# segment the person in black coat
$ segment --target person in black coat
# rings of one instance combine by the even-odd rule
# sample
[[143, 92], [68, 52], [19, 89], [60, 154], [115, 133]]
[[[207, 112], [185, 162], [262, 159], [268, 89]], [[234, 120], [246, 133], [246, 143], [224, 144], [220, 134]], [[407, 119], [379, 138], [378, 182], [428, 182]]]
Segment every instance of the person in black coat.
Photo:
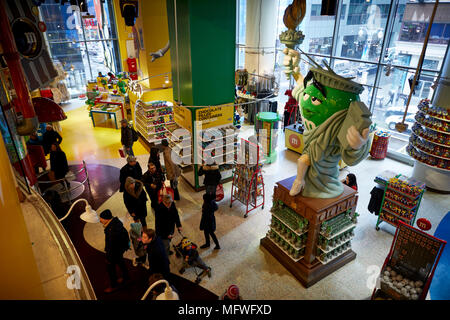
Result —
[[47, 125], [46, 127], [46, 131], [43, 135], [43, 140], [42, 142], [45, 154], [47, 155], [51, 150], [51, 145], [55, 143], [59, 145], [62, 141], [62, 138], [59, 133], [55, 131], [51, 125]]
[[127, 159], [127, 164], [123, 167], [122, 168], [121, 167], [119, 181], [120, 179], [120, 186], [119, 190], [120, 192], [124, 192], [126, 178], [131, 177], [135, 179], [140, 180], [142, 179], [142, 169], [135, 156], [128, 156]]
[[164, 180], [164, 176], [162, 172], [156, 169], [156, 167], [151, 161], [148, 165], [148, 171], [144, 174], [142, 178], [142, 182], [144, 183], [145, 189], [147, 193], [151, 200], [151, 208], [156, 209], [158, 202], [158, 192], [163, 186]]
[[152, 147], [150, 150], [150, 156], [148, 162], [149, 163], [153, 163], [158, 171], [162, 172], [162, 169], [160, 161], [160, 152], [159, 148], [156, 147]]
[[125, 205], [127, 209], [131, 216], [135, 218], [135, 221], [139, 220], [144, 228], [148, 225], [146, 223], [147, 209], [146, 202], [148, 201], [147, 196], [144, 190], [144, 186], [142, 182], [131, 177], [127, 177], [126, 179], [123, 196]]
[[[129, 280], [129, 276], [123, 256], [124, 252], [129, 248], [129, 244], [126, 245], [127, 238], [129, 242], [128, 234], [121, 221], [116, 217], [112, 217], [111, 211], [107, 209], [100, 214], [100, 222], [104, 225], [105, 241], [105, 249], [108, 273], [110, 278], [110, 287], [106, 288], [104, 293], [109, 293], [115, 291], [120, 283]], [[117, 279], [116, 269], [116, 265], [118, 265], [122, 272], [122, 278]]]
[[163, 243], [165, 248], [168, 256], [173, 253], [170, 250], [170, 242], [173, 236], [175, 225], [180, 233], [182, 229], [177, 209], [175, 205], [171, 196], [167, 194], [163, 196], [163, 200], [157, 207], [155, 211], [155, 227], [156, 235], [160, 237]]
[[200, 223], [200, 230], [204, 230], [205, 240], [205, 244], [199, 247], [203, 249], [210, 247], [210, 236], [211, 236], [216, 246], [214, 249], [216, 250], [220, 249], [220, 246], [216, 236], [215, 236], [214, 232], [216, 229], [216, 224], [214, 212], [218, 210], [218, 207], [214, 199], [211, 194], [205, 193], [203, 196], [204, 202], [202, 208], [202, 215]]
[[131, 155], [134, 156], [133, 150], [132, 147], [134, 142], [133, 139], [133, 135], [132, 128], [128, 125], [128, 121], [126, 119], [122, 119], [121, 122], [121, 143], [124, 149], [124, 151], [127, 155]]
[[[57, 143], [55, 143], [51, 145], [50, 159], [50, 168], [54, 175], [55, 180], [62, 179], [64, 179], [69, 170], [68, 162], [65, 154]], [[65, 179], [64, 182], [68, 189], [70, 189], [70, 184]]]
[[221, 178], [220, 170], [218, 165], [202, 165], [198, 171], [198, 176], [200, 176], [205, 175], [204, 182], [204, 184], [206, 188], [206, 193], [211, 194], [215, 200], [216, 196], [216, 190], [218, 185], [220, 184]]
[[165, 279], [169, 279], [168, 278], [170, 274], [169, 260], [165, 249], [162, 241], [160, 237], [156, 235], [155, 231], [152, 229], [144, 229], [142, 236], [142, 241], [146, 247], [150, 268], [149, 270], [150, 274], [161, 273]]

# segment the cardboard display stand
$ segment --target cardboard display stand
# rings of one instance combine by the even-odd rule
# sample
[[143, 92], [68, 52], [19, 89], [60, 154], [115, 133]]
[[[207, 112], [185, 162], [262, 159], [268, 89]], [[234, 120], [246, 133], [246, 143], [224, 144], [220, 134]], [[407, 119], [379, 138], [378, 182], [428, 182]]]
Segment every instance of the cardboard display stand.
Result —
[[446, 243], [446, 241], [436, 238], [424, 232], [406, 224], [400, 221], [397, 228], [391, 247], [390, 251], [384, 263], [377, 286], [374, 290], [372, 295], [372, 299], [381, 299], [385, 297], [396, 300], [425, 300], [437, 265]]

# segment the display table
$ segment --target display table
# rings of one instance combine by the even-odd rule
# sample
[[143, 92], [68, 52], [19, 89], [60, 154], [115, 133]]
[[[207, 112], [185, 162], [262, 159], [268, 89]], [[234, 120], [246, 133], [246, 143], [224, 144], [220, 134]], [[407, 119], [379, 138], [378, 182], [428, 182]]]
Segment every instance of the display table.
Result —
[[351, 240], [356, 223], [356, 209], [358, 197], [355, 190], [344, 185], [344, 193], [338, 197], [329, 199], [306, 198], [300, 195], [293, 197], [288, 194], [296, 176], [278, 182], [274, 189], [272, 213], [272, 224], [267, 236], [260, 241], [261, 245], [295, 276], [305, 287], [309, 287], [356, 258], [356, 254], [351, 249]]
[[107, 116], [109, 120], [113, 116], [114, 118], [115, 128], [118, 129], [118, 121], [119, 123], [121, 119], [122, 121], [121, 110], [113, 111], [108, 111], [91, 109], [89, 114], [92, 120], [93, 126], [96, 127], [96, 123], [94, 115], [97, 114], [102, 114]]
[[285, 144], [288, 149], [301, 154], [303, 150], [304, 146], [303, 137], [303, 125], [299, 123], [295, 124], [293, 124], [286, 127], [285, 128]]
[[94, 105], [103, 104], [116, 105], [120, 107], [121, 111], [121, 115], [123, 119], [125, 119], [124, 108], [124, 103], [125, 101], [123, 97], [118, 97], [118, 99], [113, 99], [109, 98], [105, 100], [96, 100], [94, 103]]

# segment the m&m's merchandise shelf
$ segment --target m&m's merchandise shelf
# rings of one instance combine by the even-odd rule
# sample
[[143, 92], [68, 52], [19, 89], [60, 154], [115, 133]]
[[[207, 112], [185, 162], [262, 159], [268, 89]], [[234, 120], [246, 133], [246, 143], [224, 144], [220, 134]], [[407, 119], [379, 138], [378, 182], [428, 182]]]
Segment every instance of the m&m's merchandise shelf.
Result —
[[447, 110], [447, 109], [436, 106], [431, 106], [430, 108], [430, 100], [428, 99], [424, 99], [419, 103], [418, 108], [419, 110], [428, 115], [437, 119], [445, 121], [450, 122], [450, 115]]
[[409, 143], [406, 149], [409, 155], [418, 161], [428, 166], [446, 171], [450, 171], [450, 117], [446, 109], [435, 106], [430, 106], [430, 102], [427, 98], [418, 103], [419, 112], [415, 115], [416, 122], [413, 126], [412, 133]]
[[379, 224], [384, 221], [392, 225], [397, 226], [399, 221], [412, 225], [414, 224], [423, 194], [425, 190], [425, 184], [412, 178], [409, 178], [401, 174], [397, 175], [390, 171], [386, 171], [374, 178], [376, 182], [384, 186], [384, 191], [383, 198], [376, 226], [376, 230], [379, 230]]
[[[260, 147], [251, 143], [247, 140], [241, 139], [241, 149], [244, 155], [244, 163], [236, 163], [233, 172], [233, 179], [231, 191], [231, 198], [230, 207], [232, 207], [233, 201], [238, 201], [245, 205], [246, 205], [246, 211], [244, 217], [247, 217], [249, 212], [261, 206], [263, 210], [265, 197], [264, 190], [264, 182], [261, 169], [262, 165], [259, 161]], [[250, 153], [252, 148], [249, 146], [251, 145], [255, 147], [256, 159], [256, 163], [252, 163]]]
[[420, 230], [401, 222], [398, 226], [388, 255], [382, 267], [379, 277], [379, 281], [374, 289], [372, 296], [372, 300], [386, 299], [403, 300], [425, 300], [437, 265], [446, 243], [445, 241], [438, 239]]
[[[278, 182], [274, 189], [271, 225], [266, 237], [261, 240], [261, 245], [271, 254], [307, 288], [357, 257], [353, 251], [351, 244], [358, 217], [356, 210], [358, 196], [354, 189], [344, 186], [344, 193], [338, 197], [329, 199], [310, 198], [299, 195], [293, 197], [289, 195], [289, 191], [296, 176]], [[281, 242], [281, 247], [273, 244], [274, 240]], [[297, 254], [298, 249], [305, 250]], [[302, 257], [297, 261], [296, 256]]]
[[137, 100], [135, 107], [135, 122], [137, 131], [150, 143], [158, 143], [163, 139], [168, 138], [169, 134], [169, 127], [175, 124], [173, 114], [173, 103], [166, 101], [158, 101], [144, 102], [141, 100]]

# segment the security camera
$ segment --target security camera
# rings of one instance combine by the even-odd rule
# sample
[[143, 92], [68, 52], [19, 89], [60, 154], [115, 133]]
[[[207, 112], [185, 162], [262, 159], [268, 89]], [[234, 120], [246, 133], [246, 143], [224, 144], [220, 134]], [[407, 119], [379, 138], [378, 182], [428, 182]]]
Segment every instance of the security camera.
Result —
[[126, 26], [134, 26], [136, 18], [138, 17], [138, 0], [120, 0], [120, 4], [121, 14], [125, 21]]

